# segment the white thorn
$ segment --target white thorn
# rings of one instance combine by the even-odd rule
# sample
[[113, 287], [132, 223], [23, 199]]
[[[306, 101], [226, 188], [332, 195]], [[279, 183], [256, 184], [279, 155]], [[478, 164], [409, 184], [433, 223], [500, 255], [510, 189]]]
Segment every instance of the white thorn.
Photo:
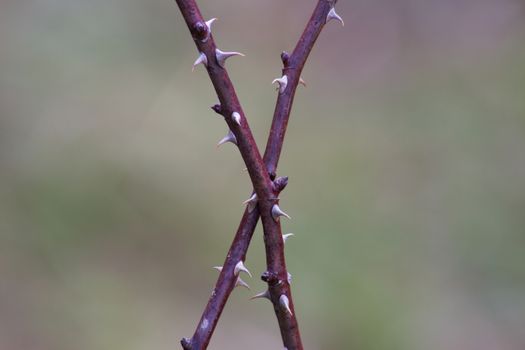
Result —
[[247, 205], [248, 211], [250, 213], [254, 210], [257, 204], [257, 195], [255, 192], [249, 199], [243, 202], [243, 204]]
[[291, 219], [291, 217], [280, 209], [280, 208], [276, 203], [272, 208], [272, 213], [271, 211], [272, 216], [275, 221], [278, 221], [280, 216], [284, 216], [288, 218], [289, 219]]
[[216, 147], [218, 147], [225, 143], [230, 142], [234, 144], [237, 144], [237, 141], [235, 136], [230, 130], [227, 135], [222, 139], [219, 141]]
[[[237, 287], [239, 286], [247, 288], [249, 290], [251, 290], [248, 284], [245, 282], [239, 277], [237, 277], [235, 285], [235, 287]], [[223, 266], [214, 266], [213, 268], [221, 272], [223, 268]]]
[[287, 274], [287, 280], [290, 285], [292, 281], [292, 276], [288, 271]]
[[216, 49], [216, 58], [217, 62], [220, 66], [224, 68], [224, 64], [227, 58], [234, 56], [245, 56], [244, 54], [237, 52], [224, 52], [218, 49]]
[[287, 234], [283, 234], [282, 236], [284, 244], [285, 242], [286, 244], [287, 239], [292, 236], [294, 236], [294, 234], [293, 233], [289, 233]]
[[270, 300], [271, 300], [269, 290], [267, 290], [265, 291], [255, 295], [249, 299], [251, 300], [259, 298], [264, 298]]
[[279, 301], [280, 305], [291, 315], [293, 315], [289, 305], [289, 300], [285, 294], [284, 294], [280, 296]]
[[246, 272], [251, 278], [252, 276], [250, 272], [244, 265], [243, 261], [241, 259], [236, 265], [234, 269], [234, 273], [237, 277], [241, 271]]
[[235, 287], [244, 287], [248, 289], [249, 290], [251, 290], [248, 284], [239, 277], [238, 277], [235, 284]]
[[241, 115], [237, 112], [233, 112], [232, 114], [232, 118], [240, 127], [241, 123]]
[[344, 26], [344, 22], [342, 18], [337, 14], [334, 7], [333, 6], [327, 15], [326, 22], [328, 22], [333, 19], [337, 20], [338, 21]]
[[201, 52], [199, 56], [195, 62], [194, 63], [192, 68], [192, 72], [194, 71], [196, 66], [202, 63], [205, 66], [207, 66], [208, 63], [206, 55], [202, 52]]
[[206, 42], [209, 38], [211, 35], [211, 26], [213, 23], [213, 22], [217, 20], [217, 18], [213, 18], [205, 22], [206, 25], [208, 29], [208, 32], [206, 38], [202, 40], [202, 42]]
[[283, 75], [281, 78], [277, 78], [272, 81], [272, 84], [278, 83], [279, 85], [279, 92], [282, 93], [283, 93], [287, 86], [288, 82], [288, 80], [287, 75]]
[[211, 18], [211, 19], [205, 22], [207, 27], [208, 27], [208, 30], [211, 31], [211, 25], [218, 19], [216, 18]]
[[307, 85], [305, 81], [302, 77], [300, 77], [299, 82], [299, 84], [304, 85], [302, 86], [307, 87]]
[[248, 204], [249, 202], [256, 201], [257, 199], [257, 194], [255, 193], [253, 193], [251, 197], [243, 202], [243, 204]]

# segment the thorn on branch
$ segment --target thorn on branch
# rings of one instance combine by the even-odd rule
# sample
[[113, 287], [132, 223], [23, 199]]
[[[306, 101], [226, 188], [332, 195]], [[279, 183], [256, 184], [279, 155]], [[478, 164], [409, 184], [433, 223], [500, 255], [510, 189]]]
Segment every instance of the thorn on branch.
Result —
[[217, 18], [213, 18], [205, 22], [205, 32], [203, 36], [202, 34], [201, 42], [207, 42], [211, 35], [211, 26], [213, 23], [213, 22], [217, 20]]
[[237, 112], [233, 112], [232, 114], [232, 118], [236, 123], [237, 124], [240, 126], [241, 124], [241, 115]]
[[288, 234], [284, 234], [282, 235], [283, 241], [283, 243], [286, 243], [287, 239], [295, 235], [292, 233], [286, 233]]
[[[248, 289], [248, 290], [252, 290], [251, 289], [248, 284], [244, 281], [238, 276], [237, 276], [235, 284], [235, 287], [244, 287]], [[221, 272], [223, 268], [223, 266], [214, 266], [213, 268]]]
[[219, 147], [224, 144], [230, 142], [236, 145], [237, 145], [237, 140], [235, 136], [232, 132], [231, 129], [226, 136], [220, 140], [216, 146], [217, 147]]
[[238, 276], [239, 275], [241, 271], [247, 273], [251, 278], [252, 276], [250, 272], [244, 265], [243, 261], [241, 259], [236, 265], [234, 269], [234, 275]]
[[342, 18], [336, 13], [335, 8], [336, 7], [332, 7], [328, 14], [327, 15], [326, 22], [327, 24], [330, 20], [334, 19], [338, 21], [344, 26], [344, 22]]
[[288, 297], [284, 294], [280, 296], [279, 301], [280, 306], [284, 309], [291, 315], [293, 315], [289, 305], [289, 301]]
[[252, 300], [260, 298], [264, 298], [270, 300], [271, 300], [269, 290], [264, 290], [266, 291], [257, 294], [250, 298], [250, 300]]
[[218, 49], [216, 49], [216, 60], [219, 65], [223, 68], [226, 60], [227, 59], [233, 56], [242, 56], [244, 57], [245, 55], [239, 52], [224, 52]]
[[208, 61], [206, 56], [202, 51], [199, 56], [195, 62], [194, 63], [192, 68], [192, 72], [194, 71], [196, 66], [202, 63], [206, 68], [208, 64]]
[[283, 216], [289, 219], [291, 219], [291, 217], [283, 211], [280, 208], [278, 204], [275, 204], [272, 208], [272, 209], [271, 213], [274, 220], [274, 221], [278, 222], [280, 217]]
[[257, 204], [257, 194], [255, 193], [253, 193], [251, 197], [247, 200], [242, 203], [246, 205], [247, 205], [248, 211], [250, 213], [254, 210]]
[[249, 289], [247, 290], [251, 290], [251, 289], [248, 284], [239, 277], [238, 277], [236, 281], [235, 287], [243, 287]]
[[279, 85], [279, 93], [283, 93], [284, 92], [286, 88], [288, 83], [288, 79], [287, 75], [283, 75], [281, 78], [277, 78], [272, 81], [272, 84], [278, 83]]

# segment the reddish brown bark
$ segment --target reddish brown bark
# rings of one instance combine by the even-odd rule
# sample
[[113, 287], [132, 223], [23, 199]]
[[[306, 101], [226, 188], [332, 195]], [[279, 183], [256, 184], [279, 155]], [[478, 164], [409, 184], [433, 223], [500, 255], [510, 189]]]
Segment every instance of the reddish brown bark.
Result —
[[[284, 67], [282, 73], [288, 76], [288, 87], [279, 94], [263, 161], [260, 155], [232, 84], [225, 69], [214, 60], [216, 45], [207, 28], [194, 0], [176, 0], [199, 51], [204, 53], [208, 59], [207, 70], [219, 98], [221, 104], [212, 109], [223, 115], [228, 125], [237, 138], [238, 147], [245, 162], [258, 198], [258, 206], [250, 213], [246, 209], [227, 256], [215, 287], [192, 338], [181, 340], [183, 348], [187, 350], [206, 349], [228, 298], [235, 285], [236, 277], [233, 272], [234, 268], [238, 261], [244, 259], [259, 217], [260, 215], [263, 225], [267, 262], [267, 269], [262, 278], [268, 283], [270, 296], [279, 324], [284, 346], [289, 350], [296, 349], [303, 349], [299, 331], [285, 263], [283, 242], [280, 224], [272, 218], [271, 212], [272, 206], [278, 203], [277, 197], [282, 188], [274, 185], [272, 181], [275, 175], [296, 90], [302, 70], [309, 54], [326, 21], [327, 14], [335, 4], [336, 0], [320, 0], [317, 5], [299, 41], [291, 55], [282, 53]], [[284, 309], [278, 300], [283, 294], [289, 299], [291, 314]], [[230, 116], [234, 111], [242, 115], [240, 125], [234, 122]]]

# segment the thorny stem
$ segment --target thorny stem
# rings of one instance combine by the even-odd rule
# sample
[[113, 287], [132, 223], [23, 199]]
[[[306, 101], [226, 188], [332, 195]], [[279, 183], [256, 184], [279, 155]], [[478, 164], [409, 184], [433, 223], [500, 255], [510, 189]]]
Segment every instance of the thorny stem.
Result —
[[[259, 154], [246, 120], [238, 126], [228, 117], [234, 110], [244, 116], [232, 84], [226, 71], [216, 64], [215, 59], [208, 59], [208, 72], [222, 104], [214, 109], [224, 116], [230, 128], [236, 136], [239, 148], [247, 166], [255, 191], [259, 198], [259, 205], [251, 212], [246, 209], [238, 228], [215, 287], [192, 338], [180, 341], [185, 350], [206, 349], [228, 298], [235, 285], [236, 277], [233, 272], [234, 267], [239, 260], [244, 260], [260, 214], [259, 207], [265, 215], [262, 215], [267, 259], [267, 270], [262, 278], [268, 283], [270, 295], [279, 324], [284, 344], [288, 350], [303, 349], [298, 327], [285, 265], [284, 250], [280, 225], [273, 220], [270, 213], [277, 196], [282, 188], [276, 188], [269, 183], [275, 176], [293, 101], [302, 70], [309, 54], [326, 21], [326, 15], [338, 0], [320, 0], [291, 56], [283, 52], [283, 74], [288, 76], [288, 88], [278, 97], [264, 158], [265, 169], [261, 167]], [[208, 34], [203, 26], [204, 21], [194, 0], [176, 0], [179, 7], [193, 36], [198, 49], [209, 57], [214, 58], [215, 44], [212, 37], [204, 42], [200, 40]], [[291, 315], [280, 306], [279, 299], [284, 294], [289, 298]]]

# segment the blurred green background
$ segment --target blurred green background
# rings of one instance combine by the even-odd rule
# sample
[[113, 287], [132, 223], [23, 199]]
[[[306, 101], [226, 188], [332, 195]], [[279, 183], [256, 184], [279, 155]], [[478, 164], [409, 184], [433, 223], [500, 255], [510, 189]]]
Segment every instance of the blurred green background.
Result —
[[[286, 250], [301, 329], [307, 349], [414, 350], [523, 350], [525, 345], [525, 2], [517, 0], [339, 0], [338, 9], [347, 26], [330, 23], [322, 33], [303, 74], [309, 87], [299, 89], [278, 172], [291, 178], [280, 204], [294, 219], [283, 223], [284, 232], [294, 232]], [[238, 152], [229, 144], [216, 151], [215, 144], [227, 131], [224, 122], [208, 108], [217, 101], [203, 67], [190, 72], [197, 53], [174, 1], [104, 0], [2, 0], [0, 7], [0, 350], [51, 350], [178, 349], [180, 337], [191, 336], [218, 274], [210, 267], [222, 264], [251, 187]], [[221, 49], [245, 52], [246, 58], [232, 58], [227, 65], [261, 149], [265, 143], [277, 94], [269, 82], [280, 74], [280, 51], [292, 50], [316, 1], [199, 1], [205, 18], [219, 17], [213, 32]], [[278, 349], [282, 347], [272, 307], [263, 301], [249, 302], [250, 291], [234, 290], [209, 349]], [[257, 277], [266, 267], [259, 227], [245, 263]], [[249, 280], [253, 293], [265, 289], [262, 280]]]

